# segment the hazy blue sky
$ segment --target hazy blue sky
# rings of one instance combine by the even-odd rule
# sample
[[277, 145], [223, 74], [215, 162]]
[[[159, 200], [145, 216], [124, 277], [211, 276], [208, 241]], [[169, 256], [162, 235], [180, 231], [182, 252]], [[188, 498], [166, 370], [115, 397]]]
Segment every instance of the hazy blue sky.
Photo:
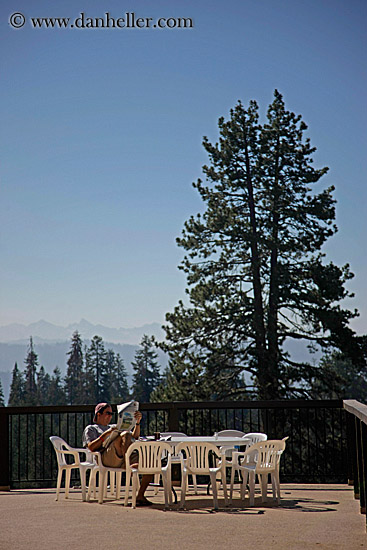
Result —
[[[184, 294], [185, 278], [177, 268], [183, 253], [174, 243], [186, 219], [203, 208], [198, 195], [190, 183], [201, 176], [201, 166], [208, 160], [201, 144], [204, 134], [216, 141], [218, 116], [226, 116], [237, 101], [257, 100], [264, 115], [276, 87], [283, 94], [287, 108], [303, 115], [313, 144], [318, 148], [314, 164], [331, 167], [328, 175], [321, 180], [318, 190], [333, 183], [336, 187], [338, 233], [325, 248], [328, 258], [338, 264], [349, 262], [356, 278], [348, 285], [357, 295], [349, 305], [362, 313], [354, 328], [367, 333], [366, 281], [367, 277], [366, 108], [366, 0], [305, 0], [150, 1], [80, 0], [53, 2], [38, 0], [1, 1], [1, 197], [1, 326], [12, 322], [29, 323], [42, 319], [64, 325], [85, 318], [93, 323], [127, 327], [155, 321], [160, 322]], [[134, 11], [137, 17], [192, 17], [193, 29], [32, 29], [29, 17], [77, 17], [84, 11], [86, 17], [103, 17], [106, 11], [116, 19]], [[15, 12], [23, 13], [27, 20], [23, 28], [16, 30], [9, 25], [9, 16]]]

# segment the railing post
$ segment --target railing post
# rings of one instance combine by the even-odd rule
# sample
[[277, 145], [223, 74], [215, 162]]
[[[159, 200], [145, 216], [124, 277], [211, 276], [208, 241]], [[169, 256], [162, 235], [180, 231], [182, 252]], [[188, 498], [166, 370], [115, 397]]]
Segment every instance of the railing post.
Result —
[[350, 412], [346, 412], [346, 420], [347, 442], [347, 456], [348, 478], [348, 485], [354, 486], [354, 481], [357, 475], [356, 470], [356, 433], [354, 417]]
[[0, 407], [0, 438], [1, 442], [0, 449], [0, 490], [6, 491], [10, 490], [10, 475], [9, 452], [9, 415], [7, 414], [6, 407]]
[[360, 482], [360, 497], [361, 513], [366, 515], [366, 511], [367, 495], [366, 493], [367, 489], [366, 485], [367, 465], [367, 452], [366, 448], [367, 440], [367, 426], [364, 422], [360, 421], [360, 426], [361, 442], [360, 440], [361, 448], [361, 462], [360, 475], [361, 473]]
[[356, 473], [354, 481], [354, 491], [356, 499], [360, 499], [361, 479], [361, 463], [362, 459], [361, 440], [361, 423], [357, 416], [355, 418], [355, 423], [356, 445]]
[[179, 410], [176, 403], [172, 402], [170, 410], [169, 408], [168, 417], [168, 431], [172, 431], [175, 432], [179, 431]]

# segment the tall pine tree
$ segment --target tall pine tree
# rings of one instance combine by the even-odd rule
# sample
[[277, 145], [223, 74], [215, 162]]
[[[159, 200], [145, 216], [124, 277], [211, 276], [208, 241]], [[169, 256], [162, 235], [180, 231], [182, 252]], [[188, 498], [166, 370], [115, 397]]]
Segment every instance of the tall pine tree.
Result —
[[[294, 361], [284, 346], [291, 339], [323, 349], [338, 348], [364, 364], [362, 342], [347, 325], [357, 313], [342, 309], [339, 302], [350, 295], [344, 285], [352, 276], [347, 265], [340, 267], [326, 262], [320, 248], [336, 231], [333, 186], [315, 194], [311, 189], [326, 172], [328, 168], [314, 169], [312, 156], [315, 150], [303, 135], [307, 127], [300, 117], [286, 110], [281, 94], [275, 90], [273, 103], [269, 106], [266, 123], [260, 124], [257, 104], [252, 100], [246, 110], [240, 101], [231, 112], [229, 121], [219, 120], [220, 142], [212, 145], [206, 137], [203, 143], [211, 163], [203, 168], [208, 185], [199, 180], [194, 185], [207, 207], [203, 215], [192, 216], [185, 224], [182, 236], [176, 241], [186, 252], [181, 268], [187, 276], [188, 305], [180, 301], [173, 312], [166, 315], [166, 342], [161, 345], [171, 356], [172, 378], [186, 380], [199, 378], [202, 392], [210, 399], [216, 395], [215, 387], [222, 388], [222, 397], [236, 394], [236, 384], [231, 384], [244, 372], [248, 372], [247, 381], [252, 380], [254, 396], [264, 399], [275, 399], [299, 395], [312, 368], [311, 363]], [[239, 387], [238, 395], [243, 395], [243, 388]]]
[[45, 372], [44, 366], [41, 366], [36, 376], [37, 382], [37, 405], [50, 405], [54, 404], [49, 400], [49, 397], [51, 378], [49, 374]]
[[104, 388], [104, 401], [114, 403], [120, 403], [126, 401], [129, 396], [129, 392], [127, 378], [127, 373], [122, 358], [111, 349], [108, 349], [106, 356], [106, 372]]
[[154, 339], [144, 335], [140, 345], [142, 349], [137, 350], [135, 354], [135, 361], [131, 363], [134, 371], [132, 387], [131, 389], [133, 398], [141, 402], [149, 402], [151, 394], [159, 385], [161, 381], [160, 367], [156, 360], [158, 356], [153, 347]]
[[62, 381], [61, 373], [60, 368], [56, 366], [53, 371], [53, 373], [50, 379], [48, 393], [48, 405], [66, 405], [66, 396]]
[[96, 335], [94, 336], [86, 353], [86, 390], [88, 402], [99, 402], [104, 400], [106, 379], [106, 360], [107, 356], [103, 341], [101, 337]]
[[18, 367], [17, 363], [16, 361], [12, 373], [12, 378], [9, 395], [8, 406], [22, 406], [24, 398], [24, 387], [25, 383], [23, 374]]
[[24, 373], [25, 382], [24, 389], [24, 394], [23, 405], [37, 405], [38, 396], [37, 393], [36, 377], [38, 362], [38, 355], [34, 352], [33, 340], [31, 336], [30, 338], [27, 355], [25, 362], [26, 367]]
[[68, 404], [80, 404], [84, 402], [84, 388], [85, 380], [83, 366], [83, 354], [82, 347], [83, 345], [81, 337], [77, 330], [75, 331], [72, 336], [70, 352], [68, 352], [67, 369], [66, 375], [64, 380], [66, 397]]

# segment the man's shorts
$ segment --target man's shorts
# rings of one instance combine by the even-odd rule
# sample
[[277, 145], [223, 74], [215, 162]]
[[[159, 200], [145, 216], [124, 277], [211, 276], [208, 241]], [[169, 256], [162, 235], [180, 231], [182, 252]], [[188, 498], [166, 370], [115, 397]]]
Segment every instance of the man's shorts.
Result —
[[[114, 444], [112, 443], [103, 451], [102, 456], [102, 462], [104, 466], [109, 467], [126, 469], [125, 457], [121, 457], [118, 455]], [[130, 464], [138, 463], [138, 451], [134, 450], [130, 456]]]

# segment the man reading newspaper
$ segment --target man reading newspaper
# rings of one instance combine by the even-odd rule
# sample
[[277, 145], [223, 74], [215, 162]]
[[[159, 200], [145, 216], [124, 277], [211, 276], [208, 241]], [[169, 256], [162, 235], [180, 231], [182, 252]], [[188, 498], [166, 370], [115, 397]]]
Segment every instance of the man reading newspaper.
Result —
[[[100, 403], [96, 405], [95, 412], [93, 420], [94, 424], [87, 426], [83, 433], [83, 446], [88, 448], [91, 451], [98, 451], [102, 453], [102, 461], [105, 466], [110, 467], [120, 467], [125, 469], [125, 454], [128, 448], [134, 440], [139, 438], [140, 434], [140, 424], [142, 417], [141, 412], [137, 410], [137, 402], [130, 402], [118, 407], [119, 417], [117, 425], [109, 425], [113, 414], [111, 405], [107, 403]], [[136, 503], [137, 506], [148, 506], [152, 504], [144, 495], [146, 489], [154, 477], [149, 475], [143, 475]], [[134, 451], [130, 457], [130, 463], [133, 467], [138, 465], [138, 453]], [[128, 423], [132, 431], [119, 429]]]

